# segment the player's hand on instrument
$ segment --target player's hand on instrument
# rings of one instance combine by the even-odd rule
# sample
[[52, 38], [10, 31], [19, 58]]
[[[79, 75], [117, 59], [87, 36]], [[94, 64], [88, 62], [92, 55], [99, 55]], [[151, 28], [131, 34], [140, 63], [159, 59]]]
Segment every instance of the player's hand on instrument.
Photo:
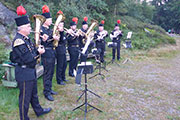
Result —
[[55, 36], [54, 34], [53, 39], [59, 41], [59, 39], [60, 37], [56, 35]]
[[104, 34], [107, 35], [109, 33], [105, 30], [104, 29]]
[[100, 41], [101, 37], [102, 36], [97, 36], [97, 40]]
[[72, 29], [68, 29], [67, 32], [69, 34], [72, 36], [74, 36], [73, 31]]
[[47, 34], [43, 34], [43, 36], [39, 36], [44, 40], [42, 41], [47, 41], [47, 40], [49, 36]]
[[41, 54], [45, 53], [45, 50], [43, 45], [39, 45], [38, 47], [38, 51], [40, 55]]
[[74, 33], [76, 34], [74, 35], [78, 37], [80, 35], [78, 33]]

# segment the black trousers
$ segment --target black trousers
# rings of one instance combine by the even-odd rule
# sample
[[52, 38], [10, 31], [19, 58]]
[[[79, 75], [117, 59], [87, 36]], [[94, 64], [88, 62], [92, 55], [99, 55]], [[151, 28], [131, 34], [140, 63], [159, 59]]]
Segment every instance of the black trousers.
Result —
[[43, 111], [43, 109], [39, 103], [37, 91], [37, 80], [34, 80], [30, 81], [18, 82], [18, 86], [20, 91], [19, 98], [19, 108], [20, 116], [20, 120], [29, 120], [28, 114], [29, 106], [30, 102], [33, 109], [36, 114], [37, 115], [41, 114]]
[[100, 51], [100, 60], [98, 55], [97, 58], [98, 59], [103, 63], [104, 61], [104, 57], [105, 47], [105, 43], [100, 43], [96, 45], [97, 50]]
[[73, 75], [73, 70], [77, 70], [76, 69], [78, 63], [79, 51], [78, 53], [79, 47], [68, 47], [68, 51], [70, 56], [69, 67], [69, 75]]
[[115, 55], [117, 50], [117, 60], [121, 59], [120, 58], [120, 42], [116, 42], [117, 44], [117, 48], [113, 48], [112, 52], [113, 56], [112, 59], [115, 59]]
[[57, 83], [63, 82], [63, 80], [67, 79], [65, 78], [65, 74], [67, 66], [67, 63], [66, 54], [57, 54], [57, 58], [56, 73], [56, 77]]
[[54, 71], [55, 62], [55, 58], [54, 57], [52, 58], [47, 58], [43, 57], [42, 59], [42, 63], [44, 68], [43, 79], [44, 91], [43, 92], [45, 96], [47, 96], [51, 94], [52, 82]]
[[[83, 73], [82, 69], [79, 68], [77, 71], [77, 75], [75, 81], [76, 84], [81, 84], [82, 71]], [[87, 50], [85, 54], [81, 54], [80, 57], [80, 64], [82, 62], [86, 62], [87, 60], [88, 52]]]
[[86, 54], [80, 54], [80, 64], [82, 62], [86, 62], [87, 60], [88, 54], [88, 50], [84, 53]]

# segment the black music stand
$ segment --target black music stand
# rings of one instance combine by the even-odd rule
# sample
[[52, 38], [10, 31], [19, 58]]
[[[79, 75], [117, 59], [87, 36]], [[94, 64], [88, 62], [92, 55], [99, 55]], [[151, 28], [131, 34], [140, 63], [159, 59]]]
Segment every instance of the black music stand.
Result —
[[108, 71], [105, 66], [102, 66], [102, 62], [97, 58], [101, 58], [97, 56], [100, 54], [96, 54], [98, 55], [95, 55], [96, 63], [97, 64], [95, 70], [98, 69], [98, 73], [88, 79], [91, 79], [97, 76], [101, 76], [101, 78], [105, 83], [104, 79], [105, 75], [101, 73], [102, 71], [102, 69], [106, 71], [107, 73]]
[[[117, 47], [117, 43], [112, 42], [108, 42], [108, 47], [114, 49], [118, 48]], [[114, 60], [112, 59], [111, 61], [107, 63], [107, 65], [111, 64], [115, 64], [120, 67], [120, 66], [115, 60], [114, 58]]]
[[[85, 64], [81, 66], [78, 66], [78, 69], [82, 69], [82, 72], [85, 76], [85, 89], [81, 92], [83, 92], [77, 100], [77, 102], [81, 99], [83, 95], [85, 96], [85, 100], [84, 103], [77, 107], [72, 110], [74, 111], [78, 109], [82, 110], [84, 113], [84, 120], [86, 120], [86, 114], [91, 111], [95, 109], [96, 110], [100, 112], [103, 112], [101, 110], [95, 107], [88, 103], [87, 92], [89, 92], [94, 95], [100, 98], [102, 98], [100, 96], [88, 89], [87, 82], [87, 74], [92, 74], [93, 70], [93, 65], [87, 65], [87, 62], [84, 62]], [[93, 109], [88, 110], [87, 106], [88, 108], [88, 106], [92, 108]], [[84, 109], [80, 108], [82, 107], [85, 106], [85, 108]]]
[[132, 64], [134, 64], [130, 58], [129, 52], [128, 49], [131, 49], [132, 47], [132, 41], [131, 40], [132, 32], [128, 32], [127, 39], [125, 42], [124, 47], [125, 45], [125, 48], [127, 51], [127, 54], [128, 56], [123, 63], [124, 64], [128, 62], [128, 61]]
[[123, 63], [124, 64], [128, 62], [131, 62], [129, 63], [134, 64], [130, 57], [128, 49], [131, 49], [132, 47], [131, 40], [126, 40], [125, 43], [126, 48], [125, 46], [125, 48], [128, 56]]

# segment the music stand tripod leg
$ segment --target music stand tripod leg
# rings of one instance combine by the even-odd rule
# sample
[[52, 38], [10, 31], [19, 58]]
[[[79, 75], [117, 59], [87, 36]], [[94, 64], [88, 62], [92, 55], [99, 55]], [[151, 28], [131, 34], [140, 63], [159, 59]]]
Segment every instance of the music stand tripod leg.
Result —
[[100, 112], [104, 112], [103, 111], [95, 107], [88, 103], [89, 106], [95, 109]]
[[77, 100], [77, 102], [80, 100], [85, 93], [85, 90], [83, 90], [83, 92]]
[[129, 61], [132, 63], [130, 64], [134, 64], [132, 60], [129, 58]]
[[87, 89], [90, 93], [100, 98], [102, 97], [100, 96], [88, 89]]
[[120, 65], [116, 62], [114, 61], [115, 64], [120, 67]]
[[126, 58], [126, 60], [122, 63], [124, 64], [128, 62], [128, 58]]
[[93, 76], [88, 79], [91, 79], [99, 75], [98, 73]]
[[[86, 104], [84, 103], [80, 105], [72, 110], [73, 111], [74, 111], [80, 108]], [[81, 108], [81, 110], [82, 110], [82, 109]]]

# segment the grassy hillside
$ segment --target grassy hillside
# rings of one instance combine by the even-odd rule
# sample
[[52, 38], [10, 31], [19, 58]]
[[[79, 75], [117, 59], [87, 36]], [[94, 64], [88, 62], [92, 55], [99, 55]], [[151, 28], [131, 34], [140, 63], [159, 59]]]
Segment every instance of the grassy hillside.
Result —
[[[75, 2], [71, 1], [73, 3], [69, 5], [68, 4], [68, 3], [62, 1], [60, 2], [56, 2], [56, 0], [52, 0], [52, 1], [48, 0], [44, 1], [28, 0], [2, 0], [3, 3], [9, 8], [15, 11], [17, 6], [21, 4], [24, 6], [27, 11], [28, 15], [30, 15], [30, 19], [34, 14], [41, 14], [41, 7], [45, 4], [47, 4], [50, 8], [51, 13], [54, 21], [56, 20], [56, 12], [59, 10], [63, 10], [64, 13], [66, 17], [65, 24], [68, 29], [69, 25], [69, 21], [70, 22], [72, 17], [76, 16], [79, 18], [78, 27], [79, 29], [81, 27], [81, 23], [85, 15], [89, 17], [90, 20], [92, 18], [101, 21], [101, 18], [105, 20], [105, 29], [111, 32], [117, 19], [121, 19], [122, 23], [120, 27], [123, 31], [123, 40], [125, 40], [127, 35], [127, 32], [132, 31], [133, 33], [132, 38], [132, 42], [135, 49], [149, 49], [153, 47], [155, 47], [161, 44], [175, 44], [175, 40], [172, 38], [166, 35], [165, 30], [158, 26], [143, 22], [148, 20], [139, 19], [135, 17], [133, 17], [129, 15], [116, 15], [116, 16], [111, 13], [111, 11], [105, 10], [101, 8], [98, 8], [107, 12], [106, 14], [102, 13], [99, 13], [96, 11], [93, 12], [90, 8], [83, 8], [89, 6], [85, 6], [81, 0], [79, 2]], [[80, 5], [84, 7], [82, 8], [78, 8]], [[104, 6], [101, 2], [101, 6]], [[97, 16], [93, 14], [98, 14]], [[145, 32], [145, 29], [147, 31], [149, 32]], [[104, 1], [106, 0], [101, 0]]]

